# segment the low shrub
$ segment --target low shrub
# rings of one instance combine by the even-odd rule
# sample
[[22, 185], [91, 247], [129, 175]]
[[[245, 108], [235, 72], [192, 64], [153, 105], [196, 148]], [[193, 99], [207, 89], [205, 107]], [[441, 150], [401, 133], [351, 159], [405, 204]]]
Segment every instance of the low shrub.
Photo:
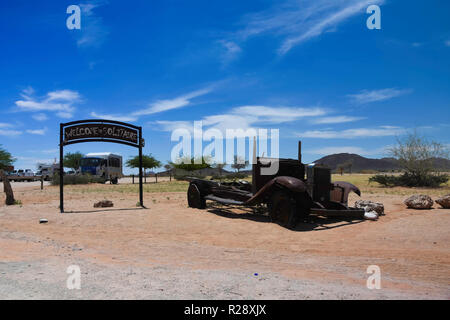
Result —
[[447, 183], [450, 177], [446, 174], [433, 174], [413, 175], [409, 173], [404, 173], [398, 176], [389, 175], [385, 175], [379, 174], [369, 178], [369, 182], [376, 182], [384, 186], [391, 187], [397, 186], [412, 187], [438, 187], [442, 184]]
[[[66, 185], [78, 185], [82, 184], [99, 183], [105, 183], [105, 179], [100, 177], [96, 177], [91, 175], [85, 174], [87, 175], [65, 175], [63, 181], [65, 186]], [[55, 174], [52, 179], [51, 181], [51, 185], [59, 185], [60, 183], [60, 178], [58, 174]]]
[[182, 181], [187, 181], [191, 178], [204, 179], [207, 177], [204, 175], [196, 174], [194, 173], [190, 173], [192, 174], [175, 175], [174, 178], [175, 180]]
[[247, 177], [247, 175], [242, 173], [233, 173], [226, 176], [227, 181], [228, 180], [236, 180], [243, 179]]
[[361, 169], [359, 173], [364, 174], [375, 174], [379, 173], [379, 171], [371, 169], [363, 169], [362, 171]]

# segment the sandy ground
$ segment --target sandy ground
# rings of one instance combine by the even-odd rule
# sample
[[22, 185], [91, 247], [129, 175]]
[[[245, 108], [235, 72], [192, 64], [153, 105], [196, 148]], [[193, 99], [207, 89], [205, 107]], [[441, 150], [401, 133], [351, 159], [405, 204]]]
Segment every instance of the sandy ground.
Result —
[[[43, 191], [31, 184], [21, 183], [22, 187], [13, 186], [22, 205], [0, 207], [0, 299], [312, 299], [450, 299], [450, 210], [438, 209], [416, 211], [406, 209], [402, 203], [404, 197], [396, 195], [362, 195], [364, 199], [384, 202], [387, 214], [376, 221], [343, 221], [315, 218], [298, 226], [296, 230], [291, 231], [269, 222], [267, 217], [236, 209], [228, 210], [210, 205], [206, 211], [188, 208], [185, 193], [145, 193], [146, 210], [136, 208], [137, 194], [115, 192], [116, 186], [107, 186], [112, 191], [105, 194], [81, 191], [92, 187], [78, 186], [66, 188], [66, 214], [59, 214], [59, 188], [46, 186]], [[378, 265], [381, 271], [381, 290], [369, 290], [366, 286], [368, 265]], [[81, 290], [67, 290], [67, 268], [72, 265], [80, 266], [81, 273]], [[93, 203], [104, 198], [114, 200], [114, 209], [93, 209]], [[48, 224], [39, 224], [39, 218], [49, 219]], [[0, 201], [4, 203], [3, 192]]]

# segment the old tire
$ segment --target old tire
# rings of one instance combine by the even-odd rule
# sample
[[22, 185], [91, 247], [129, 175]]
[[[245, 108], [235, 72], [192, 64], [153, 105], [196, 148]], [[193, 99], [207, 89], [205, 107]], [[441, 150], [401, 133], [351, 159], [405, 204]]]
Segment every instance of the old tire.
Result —
[[271, 198], [269, 206], [270, 214], [272, 221], [277, 223], [282, 226], [290, 229], [294, 228], [297, 224], [298, 221], [297, 204], [296, 200], [286, 191], [279, 190], [275, 192]]
[[192, 183], [189, 186], [187, 194], [188, 202], [189, 207], [201, 209], [205, 209], [206, 207], [206, 201], [204, 197], [202, 196], [200, 191], [197, 185]]

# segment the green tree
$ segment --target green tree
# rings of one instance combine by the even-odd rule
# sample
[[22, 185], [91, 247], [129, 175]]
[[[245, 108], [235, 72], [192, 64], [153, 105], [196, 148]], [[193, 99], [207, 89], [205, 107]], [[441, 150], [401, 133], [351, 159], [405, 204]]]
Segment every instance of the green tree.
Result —
[[194, 171], [211, 167], [210, 163], [209, 158], [205, 157], [200, 158], [200, 157], [195, 158], [191, 158], [185, 157], [180, 159], [175, 163], [170, 163], [174, 168], [189, 171]]
[[69, 168], [76, 170], [77, 170], [80, 168], [81, 162], [81, 158], [85, 157], [84, 156], [83, 154], [79, 152], [74, 152], [76, 153], [67, 153], [64, 157], [63, 161], [64, 167]]
[[[147, 169], [158, 168], [162, 166], [162, 165], [160, 161], [159, 161], [150, 154], [147, 156], [148, 155], [143, 155], [142, 160], [142, 165], [144, 169], [144, 173]], [[130, 168], [139, 168], [139, 155], [135, 157], [131, 158], [126, 161], [126, 166]]]
[[5, 150], [1, 148], [0, 149], [0, 170], [4, 170], [8, 167], [12, 166], [16, 159], [14, 159], [10, 153]]
[[165, 168], [167, 173], [169, 173], [170, 181], [172, 180], [172, 175], [173, 167], [170, 163], [166, 163], [168, 164], [164, 165], [164, 169]]
[[1, 148], [0, 149], [0, 176], [3, 181], [4, 189], [4, 191], [6, 195], [6, 202], [5, 200], [6, 205], [14, 205], [16, 202], [14, 198], [13, 190], [12, 189], [8, 179], [7, 176], [4, 171], [7, 167], [12, 166], [12, 165], [15, 161], [15, 160], [10, 153], [5, 150]]

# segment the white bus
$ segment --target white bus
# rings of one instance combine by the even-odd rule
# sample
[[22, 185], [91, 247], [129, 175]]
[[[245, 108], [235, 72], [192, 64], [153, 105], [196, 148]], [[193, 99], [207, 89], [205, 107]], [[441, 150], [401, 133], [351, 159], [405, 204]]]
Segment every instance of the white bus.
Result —
[[116, 154], [110, 153], [90, 153], [81, 159], [80, 168], [82, 174], [91, 174], [91, 175], [103, 178], [105, 181], [109, 181], [113, 184], [117, 184], [119, 179], [123, 177], [122, 167], [123, 163], [122, 156]]

